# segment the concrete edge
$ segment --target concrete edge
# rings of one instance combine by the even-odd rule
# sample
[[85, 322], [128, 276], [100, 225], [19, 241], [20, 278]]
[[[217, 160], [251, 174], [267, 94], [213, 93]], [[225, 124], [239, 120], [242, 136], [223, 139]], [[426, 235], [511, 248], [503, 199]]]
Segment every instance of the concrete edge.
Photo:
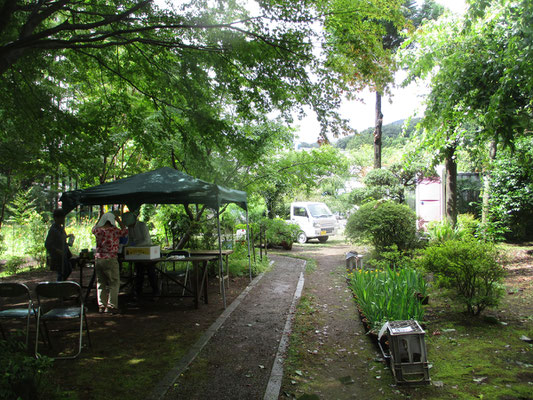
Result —
[[158, 383], [147, 398], [150, 400], [161, 400], [175, 383], [179, 377], [198, 355], [203, 348], [231, 314], [236, 309], [251, 290], [251, 289], [255, 287], [264, 275], [264, 273], [260, 273], [223, 312], [216, 320], [179, 361], [176, 366], [169, 371]]
[[[288, 314], [284, 329], [280, 341], [277, 353], [275, 357], [272, 369], [263, 400], [277, 400], [279, 397], [283, 376], [285, 355], [289, 344], [289, 337], [297, 305], [301, 296], [304, 284], [304, 273], [302, 270], [298, 282]], [[306, 262], [304, 262], [303, 269], [305, 271]]]

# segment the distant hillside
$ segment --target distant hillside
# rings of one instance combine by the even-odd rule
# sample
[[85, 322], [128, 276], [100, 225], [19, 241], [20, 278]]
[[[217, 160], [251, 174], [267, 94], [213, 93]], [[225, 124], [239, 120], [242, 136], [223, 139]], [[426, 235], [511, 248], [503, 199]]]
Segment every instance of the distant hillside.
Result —
[[[411, 120], [408, 128], [405, 133], [405, 136], [402, 135], [403, 126], [406, 120], [403, 119], [383, 126], [382, 131], [382, 142], [384, 146], [399, 145], [404, 144], [407, 138], [409, 138], [414, 133], [416, 125], [421, 119], [413, 119]], [[359, 133], [339, 139], [335, 144], [336, 147], [343, 149], [352, 149], [357, 148], [364, 144], [373, 145], [373, 138], [374, 128], [370, 127]]]

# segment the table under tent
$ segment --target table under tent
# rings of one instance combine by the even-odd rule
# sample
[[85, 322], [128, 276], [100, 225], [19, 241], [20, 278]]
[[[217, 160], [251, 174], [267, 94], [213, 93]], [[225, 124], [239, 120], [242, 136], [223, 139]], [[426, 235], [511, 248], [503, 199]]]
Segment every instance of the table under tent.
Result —
[[[142, 204], [182, 204], [186, 206], [191, 204], [204, 205], [216, 211], [218, 232], [219, 258], [219, 273], [223, 276], [222, 244], [220, 222], [220, 207], [225, 204], [234, 203], [241, 207], [246, 213], [249, 270], [250, 280], [252, 279], [248, 218], [247, 197], [246, 192], [226, 188], [194, 178], [184, 173], [168, 167], [164, 167], [155, 170], [135, 175], [82, 190], [69, 191], [62, 194], [61, 198], [62, 208], [68, 213], [78, 206], [121, 204], [126, 204], [130, 211], [137, 211]], [[224, 307], [226, 307], [225, 285], [222, 285], [222, 292]]]

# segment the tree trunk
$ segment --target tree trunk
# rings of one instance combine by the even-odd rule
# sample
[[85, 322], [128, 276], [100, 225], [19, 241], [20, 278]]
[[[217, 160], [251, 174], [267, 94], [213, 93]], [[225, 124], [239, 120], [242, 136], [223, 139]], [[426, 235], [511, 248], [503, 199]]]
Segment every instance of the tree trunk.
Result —
[[446, 184], [446, 193], [445, 197], [446, 205], [446, 218], [455, 227], [457, 220], [457, 166], [455, 158], [456, 145], [451, 145], [446, 148], [445, 153]]
[[272, 197], [268, 196], [269, 197], [265, 196], [265, 200], [267, 211], [267, 218], [270, 219], [274, 219], [275, 215], [274, 214], [274, 203], [275, 203]]
[[382, 95], [378, 92], [376, 92], [375, 117], [374, 143], [374, 169], [381, 169], [381, 162], [382, 140], [382, 133], [383, 115], [381, 109], [381, 101]]
[[482, 223], [484, 224], [488, 221], [489, 207], [490, 191], [491, 175], [492, 164], [496, 158], [497, 150], [497, 142], [494, 140], [492, 140], [489, 145], [489, 161], [483, 172], [483, 180], [482, 213]]

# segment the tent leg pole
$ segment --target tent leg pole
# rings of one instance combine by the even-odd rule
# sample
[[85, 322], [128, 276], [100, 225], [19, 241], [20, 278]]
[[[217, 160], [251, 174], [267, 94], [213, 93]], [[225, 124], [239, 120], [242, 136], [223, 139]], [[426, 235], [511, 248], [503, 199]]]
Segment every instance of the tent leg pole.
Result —
[[246, 232], [247, 236], [248, 252], [249, 269], [249, 273], [250, 283], [252, 280], [252, 270], [251, 265], [250, 246], [250, 236], [249, 232], [250, 232], [249, 224], [248, 209], [246, 211], [246, 221], [247, 227]]
[[223, 264], [222, 253], [221, 229], [220, 224], [220, 208], [217, 208], [217, 223], [218, 231], [219, 253], [219, 273], [221, 285], [221, 289], [223, 300], [224, 307], [226, 310], [226, 305], [225, 284], [225, 280]]

